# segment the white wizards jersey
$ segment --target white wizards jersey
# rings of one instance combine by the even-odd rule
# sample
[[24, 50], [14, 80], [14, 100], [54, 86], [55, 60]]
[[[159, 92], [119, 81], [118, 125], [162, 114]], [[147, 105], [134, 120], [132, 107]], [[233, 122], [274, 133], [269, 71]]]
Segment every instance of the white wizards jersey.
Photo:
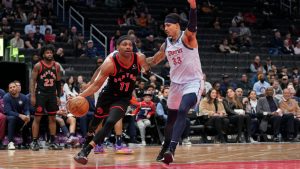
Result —
[[182, 39], [184, 32], [181, 32], [180, 38], [176, 42], [172, 43], [168, 37], [166, 40], [166, 44], [165, 54], [167, 57], [170, 67], [170, 76], [171, 82], [178, 84], [183, 84], [195, 81], [199, 81], [203, 79], [201, 65], [198, 50], [198, 48], [190, 48], [185, 45], [182, 40]]

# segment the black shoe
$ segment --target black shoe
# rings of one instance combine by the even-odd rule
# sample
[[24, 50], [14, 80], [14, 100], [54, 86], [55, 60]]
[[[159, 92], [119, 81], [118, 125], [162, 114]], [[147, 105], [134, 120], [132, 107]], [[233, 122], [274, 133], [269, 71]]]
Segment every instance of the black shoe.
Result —
[[164, 159], [164, 154], [167, 150], [167, 148], [163, 146], [160, 151], [156, 159], [156, 161], [162, 161], [163, 157]]
[[82, 149], [74, 158], [74, 159], [76, 162], [84, 165], [87, 164], [88, 160], [87, 156], [87, 152], [86, 154]]
[[0, 141], [0, 150], [4, 150], [5, 148], [5, 147], [2, 143], [2, 141]]
[[32, 151], [39, 151], [40, 147], [38, 142], [32, 142], [31, 147]]
[[166, 164], [168, 165], [174, 161], [174, 151], [172, 151], [169, 147], [164, 154], [163, 157], [163, 159], [161, 161]]
[[51, 150], [62, 150], [62, 147], [59, 146], [55, 143], [50, 143], [48, 149]]
[[276, 135], [273, 139], [274, 142], [280, 142], [278, 135], [277, 137]]

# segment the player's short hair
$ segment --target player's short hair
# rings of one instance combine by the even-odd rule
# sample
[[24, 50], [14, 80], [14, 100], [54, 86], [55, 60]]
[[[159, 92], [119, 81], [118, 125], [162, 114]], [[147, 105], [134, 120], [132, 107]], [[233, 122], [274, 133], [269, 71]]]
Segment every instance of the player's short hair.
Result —
[[45, 51], [46, 52], [48, 50], [52, 51], [54, 53], [55, 52], [55, 48], [52, 44], [48, 44], [46, 45], [41, 48], [40, 55], [41, 56], [43, 57]]
[[129, 40], [132, 41], [132, 40], [129, 35], [124, 35], [120, 37], [119, 37], [116, 43], [118, 45], [120, 45], [121, 42], [125, 40]]

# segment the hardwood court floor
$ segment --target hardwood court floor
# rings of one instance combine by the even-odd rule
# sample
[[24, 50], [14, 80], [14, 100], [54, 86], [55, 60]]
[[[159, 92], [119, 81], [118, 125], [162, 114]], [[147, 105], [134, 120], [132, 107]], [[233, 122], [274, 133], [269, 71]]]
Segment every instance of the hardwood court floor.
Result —
[[97, 155], [92, 152], [89, 157], [89, 161], [87, 165], [78, 164], [73, 160], [73, 156], [81, 149], [65, 149], [61, 151], [52, 151], [44, 149], [36, 152], [29, 150], [0, 150], [0, 169], [12, 169], [16, 168], [29, 169], [66, 169], [70, 168], [73, 169], [116, 168], [131, 169], [135, 168], [152, 169], [160, 168], [193, 169], [197, 168], [206, 169], [222, 168], [227, 169], [243, 169], [264, 168], [277, 169], [281, 168], [296, 169], [300, 169], [300, 143], [273, 144], [207, 144], [187, 146], [178, 146], [175, 157], [175, 163], [173, 163], [169, 166], [162, 165], [154, 160], [160, 148], [159, 146], [134, 147], [135, 154], [131, 155], [116, 155], [111, 148], [106, 149], [106, 153]]

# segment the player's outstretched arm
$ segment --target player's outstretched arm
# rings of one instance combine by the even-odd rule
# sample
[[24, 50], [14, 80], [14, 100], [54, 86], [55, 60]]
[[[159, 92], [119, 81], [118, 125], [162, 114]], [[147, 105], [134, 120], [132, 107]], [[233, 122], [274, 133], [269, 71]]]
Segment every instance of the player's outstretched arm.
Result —
[[141, 67], [142, 72], [146, 72], [150, 70], [150, 66], [148, 64], [146, 60], [146, 56], [142, 53], [139, 52], [137, 53], [138, 57], [138, 63]]
[[159, 51], [154, 54], [154, 56], [146, 58], [146, 63], [147, 63], [149, 67], [151, 67], [161, 62], [165, 57], [165, 44], [164, 42], [161, 46]]
[[186, 45], [191, 48], [195, 48], [198, 47], [197, 38], [196, 40], [197, 28], [197, 13], [196, 4], [196, 0], [188, 0], [189, 4], [190, 4], [189, 19], [188, 24], [183, 37], [183, 40]]

